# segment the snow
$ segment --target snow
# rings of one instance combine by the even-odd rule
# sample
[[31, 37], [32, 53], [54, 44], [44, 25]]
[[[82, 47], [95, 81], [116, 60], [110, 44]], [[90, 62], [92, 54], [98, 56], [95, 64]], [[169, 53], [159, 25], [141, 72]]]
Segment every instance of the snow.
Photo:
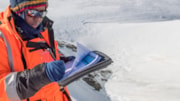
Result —
[[99, 92], [94, 90], [87, 85], [84, 81], [80, 80], [76, 81], [70, 85], [69, 84], [68, 88], [70, 91], [71, 96], [74, 100], [73, 101], [94, 101], [92, 100], [99, 101], [110, 101], [110, 99], [107, 95], [104, 90], [102, 90]]
[[[179, 39], [180, 38], [178, 25], [180, 25], [180, 21], [167, 21], [165, 22], [144, 23], [118, 24], [120, 23], [93, 24], [93, 28], [97, 29], [97, 33], [95, 31], [96, 39], [93, 40], [98, 40], [98, 44], [93, 48], [103, 51], [111, 56], [114, 61], [113, 65], [109, 67], [113, 71], [113, 75], [106, 85], [106, 90], [110, 97], [112, 101], [179, 101], [179, 91], [180, 85], [179, 87], [180, 81], [179, 76], [180, 68], [179, 70], [180, 62], [179, 64], [180, 56], [180, 48], [178, 44], [180, 42]], [[95, 44], [97, 41], [87, 41], [89, 37], [85, 37], [81, 40], [87, 40], [85, 42], [89, 44]], [[109, 47], [111, 48], [104, 48]]]
[[[73, 43], [80, 42], [92, 49], [101, 51], [109, 55], [113, 59], [114, 63], [106, 69], [114, 71], [111, 77], [105, 85], [105, 90], [98, 92], [89, 87], [82, 81], [77, 81], [70, 85], [69, 88], [73, 98], [73, 101], [108, 101], [109, 99], [106, 94], [109, 96], [111, 101], [179, 101], [180, 87], [180, 67], [180, 29], [179, 30], [180, 22], [180, 5], [179, 7], [180, 1], [176, 0], [106, 0], [49, 0], [48, 16], [55, 21], [54, 26], [56, 38], [58, 40], [62, 40], [69, 41]], [[8, 4], [7, 0], [0, 3], [0, 10], [5, 9]]]

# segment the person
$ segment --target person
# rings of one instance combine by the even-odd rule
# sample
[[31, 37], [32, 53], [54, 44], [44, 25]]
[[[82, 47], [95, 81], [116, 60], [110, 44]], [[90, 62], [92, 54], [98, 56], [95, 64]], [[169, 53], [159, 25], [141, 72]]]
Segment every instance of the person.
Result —
[[[0, 13], [0, 55], [1, 53], [0, 60], [0, 101], [70, 101], [71, 99], [67, 87], [62, 87], [58, 85], [58, 81], [60, 81], [65, 73], [65, 68], [64, 61], [60, 59], [58, 52], [57, 43], [54, 39], [54, 35], [52, 27], [53, 21], [46, 16], [47, 12], [48, 4], [48, 0], [10, 0], [10, 4], [8, 8], [4, 11]], [[66, 57], [61, 59], [63, 59], [67, 61], [72, 59], [72, 57]]]

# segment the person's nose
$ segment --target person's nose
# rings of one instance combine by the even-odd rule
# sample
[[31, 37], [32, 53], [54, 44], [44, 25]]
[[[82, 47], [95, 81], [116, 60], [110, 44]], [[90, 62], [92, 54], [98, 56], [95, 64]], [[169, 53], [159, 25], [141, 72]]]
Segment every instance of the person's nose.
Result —
[[35, 16], [37, 17], [34, 17], [34, 21], [38, 22], [42, 20], [43, 19], [39, 16]]

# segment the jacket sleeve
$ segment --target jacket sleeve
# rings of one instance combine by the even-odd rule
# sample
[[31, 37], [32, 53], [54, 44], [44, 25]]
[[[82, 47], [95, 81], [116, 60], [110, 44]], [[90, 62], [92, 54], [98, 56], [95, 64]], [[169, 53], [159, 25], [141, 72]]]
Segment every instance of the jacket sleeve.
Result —
[[19, 97], [21, 100], [24, 99], [28, 98], [32, 96], [44, 86], [52, 82], [48, 79], [48, 78], [45, 71], [45, 64], [40, 64], [36, 66], [32, 69], [28, 69], [21, 72], [18, 72], [16, 76], [16, 87], [17, 93]]
[[6, 46], [3, 40], [1, 38], [0, 41], [0, 55], [1, 53], [0, 60], [0, 101], [20, 101], [20, 100], [28, 98], [32, 96], [41, 88], [45, 85], [49, 83], [50, 83], [50, 81], [47, 76], [45, 72], [45, 64], [41, 64], [36, 66], [32, 69], [28, 69], [21, 72], [11, 72], [10, 69], [8, 62], [8, 56]]
[[[8, 101], [13, 97], [14, 100], [18, 99], [16, 100], [20, 99], [19, 98], [17, 94], [18, 93], [12, 93], [17, 90], [13, 90], [15, 89], [15, 80], [16, 73], [11, 73], [10, 70], [8, 62], [8, 56], [6, 46], [3, 40], [3, 39], [0, 38], [0, 55], [1, 53], [0, 60], [0, 101]], [[14, 89], [11, 88], [13, 88], [14, 86]]]

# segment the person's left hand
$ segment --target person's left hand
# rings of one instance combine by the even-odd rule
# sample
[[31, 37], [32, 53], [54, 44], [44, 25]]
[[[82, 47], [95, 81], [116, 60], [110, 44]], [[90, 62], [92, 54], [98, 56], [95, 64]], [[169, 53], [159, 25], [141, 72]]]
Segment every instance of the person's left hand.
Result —
[[55, 82], [60, 81], [63, 77], [65, 73], [65, 66], [64, 61], [60, 60], [56, 60], [58, 61], [53, 61], [45, 64], [45, 69], [46, 67], [45, 71], [46, 69], [46, 73], [50, 81]]

